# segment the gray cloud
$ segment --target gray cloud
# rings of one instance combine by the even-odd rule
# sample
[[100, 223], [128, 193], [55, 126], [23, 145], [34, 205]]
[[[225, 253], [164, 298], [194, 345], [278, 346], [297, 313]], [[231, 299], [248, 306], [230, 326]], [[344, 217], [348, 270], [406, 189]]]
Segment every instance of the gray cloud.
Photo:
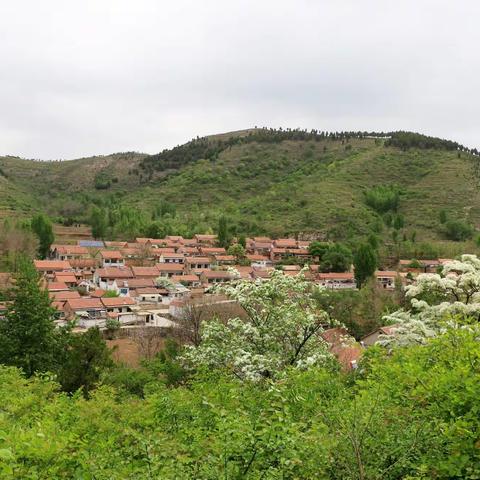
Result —
[[478, 87], [480, 33], [476, 25], [480, 10], [480, 3], [474, 0], [449, 1], [439, 0], [300, 0], [294, 1], [272, 0], [178, 0], [174, 2], [153, 0], [93, 0], [80, 2], [20, 0], [0, 7], [0, 153], [37, 158], [67, 158], [129, 150], [153, 153], [200, 135], [239, 129], [258, 125], [328, 129], [361, 129], [376, 130], [409, 129], [453, 139], [470, 146], [480, 146], [477, 111], [480, 106]]

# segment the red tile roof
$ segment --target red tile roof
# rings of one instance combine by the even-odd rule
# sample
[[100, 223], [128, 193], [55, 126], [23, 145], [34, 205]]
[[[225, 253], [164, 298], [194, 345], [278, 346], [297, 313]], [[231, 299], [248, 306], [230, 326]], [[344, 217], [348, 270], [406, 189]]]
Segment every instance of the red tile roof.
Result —
[[50, 292], [50, 297], [57, 301], [64, 301], [70, 299], [72, 299], [81, 298], [80, 294], [76, 291], [72, 291], [66, 290], [68, 291], [62, 291]]
[[134, 277], [138, 278], [141, 277], [153, 277], [155, 278], [159, 276], [159, 272], [157, 268], [155, 267], [132, 266], [131, 269], [133, 273]]
[[155, 256], [159, 256], [163, 254], [175, 254], [175, 248], [173, 247], [160, 247], [152, 250], [152, 254]]
[[59, 311], [64, 311], [64, 307], [65, 303], [64, 301], [52, 301], [52, 307], [56, 308]]
[[36, 269], [42, 271], [56, 271], [71, 270], [71, 265], [68, 261], [52, 260], [34, 260], [34, 264]]
[[294, 239], [286, 238], [282, 238], [284, 239], [280, 239], [274, 240], [274, 244], [276, 248], [297, 248], [297, 241]]
[[77, 278], [74, 273], [64, 272], [56, 272], [54, 277], [56, 282], [71, 283], [75, 283], [77, 282]]
[[80, 246], [76, 245], [56, 245], [55, 249], [59, 254], [68, 255], [88, 255], [89, 253], [88, 249], [85, 247]]
[[165, 258], [181, 259], [185, 257], [186, 256], [182, 253], [164, 252], [161, 256]]
[[193, 237], [199, 241], [212, 241], [216, 240], [217, 236], [216, 235], [208, 234], [197, 234]]
[[164, 294], [169, 292], [165, 289], [163, 289], [155, 287], [146, 287], [142, 288], [138, 288], [136, 291], [137, 294]]
[[124, 278], [133, 278], [133, 273], [129, 267], [107, 267], [103, 268], [96, 269], [96, 273], [99, 277], [111, 279]]
[[207, 264], [211, 263], [211, 261], [209, 257], [187, 257], [186, 256], [185, 261], [187, 264]]
[[231, 262], [235, 261], [236, 257], [233, 255], [215, 255], [214, 257], [216, 261], [223, 262]]
[[142, 253], [141, 249], [128, 247], [127, 248], [123, 248], [120, 250], [123, 256], [127, 257], [131, 257], [140, 256]]
[[157, 263], [155, 266], [158, 272], [181, 272], [185, 269], [183, 264], [169, 263]]
[[309, 251], [307, 249], [293, 248], [292, 249], [288, 249], [288, 252], [292, 254], [293, 255], [309, 255]]
[[272, 271], [272, 269], [254, 269], [252, 273], [253, 277], [256, 278], [269, 278]]
[[220, 270], [212, 271], [214, 270], [206, 270], [202, 271], [201, 276], [207, 279], [215, 279], [217, 278], [222, 279], [233, 279], [234, 277], [232, 273], [228, 271]]
[[109, 248], [124, 248], [128, 246], [128, 244], [127, 242], [119, 241], [105, 241], [105, 246]]
[[102, 302], [99, 298], [93, 298], [81, 297], [83, 298], [71, 299], [67, 300], [66, 304], [73, 310], [96, 309], [104, 309]]
[[69, 289], [69, 287], [63, 282], [49, 282], [47, 286], [48, 291], [52, 292], [55, 291], [65, 291]]
[[270, 259], [267, 256], [258, 254], [247, 254], [246, 257], [248, 259], [251, 261], [267, 261]]
[[154, 278], [150, 277], [146, 277], [148, 278], [133, 278], [122, 281], [117, 282], [119, 287], [125, 286], [133, 289], [146, 287], [155, 286]]
[[317, 277], [320, 280], [350, 280], [354, 281], [354, 274], [350, 272], [341, 272], [337, 273], [333, 272], [328, 272], [330, 273], [319, 273]]
[[182, 242], [184, 246], [193, 246], [197, 245], [198, 241], [194, 238], [190, 239], [183, 239], [183, 242]]
[[199, 251], [198, 247], [191, 247], [183, 246], [177, 251], [182, 252], [188, 254], [195, 254], [199, 252]]
[[183, 282], [190, 283], [199, 282], [199, 278], [197, 275], [193, 274], [190, 274], [186, 275], [174, 275], [171, 277], [171, 281], [179, 283]]
[[94, 292], [90, 293], [90, 296], [95, 298], [99, 298], [106, 294], [106, 290], [102, 289], [96, 289]]
[[101, 300], [102, 303], [105, 307], [110, 308], [124, 306], [129, 306], [134, 305], [136, 304], [135, 300], [129, 297], [102, 297]]
[[89, 268], [93, 268], [97, 265], [98, 261], [92, 258], [81, 258], [79, 259], [70, 259], [69, 261], [72, 267], [75, 268], [82, 269]]
[[200, 250], [201, 254], [207, 255], [212, 254], [226, 254], [226, 252], [225, 248], [219, 247], [200, 247]]
[[116, 250], [102, 250], [101, 249], [100, 254], [103, 259], [112, 259], [117, 260], [123, 259], [123, 256], [121, 252]]
[[326, 330], [322, 333], [322, 337], [329, 345], [330, 352], [334, 354], [344, 370], [350, 370], [356, 362], [360, 359], [364, 349], [350, 336], [345, 328], [339, 327]]
[[391, 277], [396, 278], [399, 274], [398, 272], [394, 271], [376, 271], [375, 274], [376, 277]]

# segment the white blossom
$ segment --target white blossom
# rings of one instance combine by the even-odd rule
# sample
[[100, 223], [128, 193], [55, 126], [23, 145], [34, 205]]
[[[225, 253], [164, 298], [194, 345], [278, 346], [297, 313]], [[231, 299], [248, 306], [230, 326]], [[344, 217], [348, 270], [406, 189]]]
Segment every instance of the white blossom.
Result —
[[198, 347], [188, 347], [182, 358], [187, 367], [226, 368], [240, 378], [256, 381], [262, 378], [276, 376], [287, 368], [305, 369], [315, 365], [324, 364], [332, 358], [327, 345], [321, 336], [324, 324], [330, 324], [328, 314], [319, 308], [313, 297], [313, 293], [319, 287], [305, 280], [303, 272], [294, 277], [285, 275], [279, 271], [273, 271], [268, 280], [256, 281], [241, 280], [216, 287], [216, 291], [224, 294], [237, 301], [245, 310], [247, 319], [233, 318], [224, 323], [213, 319], [203, 325], [202, 342]]
[[430, 338], [444, 332], [447, 327], [455, 327], [479, 321], [480, 315], [480, 260], [474, 255], [462, 255], [460, 260], [455, 260], [445, 263], [440, 274], [422, 274], [417, 277], [415, 283], [406, 287], [406, 296], [410, 301], [411, 309], [408, 311], [400, 310], [383, 318], [385, 323], [393, 326], [389, 335], [380, 335], [378, 344], [389, 346], [413, 344], [423, 344]]

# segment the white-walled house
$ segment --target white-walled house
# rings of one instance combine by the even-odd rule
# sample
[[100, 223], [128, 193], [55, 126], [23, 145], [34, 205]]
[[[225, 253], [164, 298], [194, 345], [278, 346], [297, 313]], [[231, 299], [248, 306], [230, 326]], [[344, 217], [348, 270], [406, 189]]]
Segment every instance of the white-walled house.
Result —
[[100, 253], [101, 258], [103, 267], [121, 267], [125, 265], [124, 259], [122, 253], [119, 251], [102, 250]]
[[171, 252], [173, 253], [162, 253], [159, 258], [159, 263], [166, 263], [183, 264], [185, 259], [185, 255], [181, 253], [175, 253]]

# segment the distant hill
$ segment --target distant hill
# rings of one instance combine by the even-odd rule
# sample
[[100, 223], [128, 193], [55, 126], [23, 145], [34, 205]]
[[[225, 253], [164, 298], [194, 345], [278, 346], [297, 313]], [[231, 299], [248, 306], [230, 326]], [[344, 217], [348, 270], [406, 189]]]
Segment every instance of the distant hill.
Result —
[[[392, 233], [386, 217], [401, 217], [401, 234], [419, 239], [442, 239], [443, 235], [438, 213], [444, 209], [449, 217], [462, 219], [476, 226], [480, 225], [479, 157], [476, 150], [471, 151], [454, 142], [406, 132], [377, 133], [355, 132], [330, 133], [313, 131], [252, 129], [200, 138], [156, 155], [125, 153], [60, 162], [40, 162], [10, 157], [0, 157], [0, 211], [28, 214], [39, 209], [57, 217], [70, 217], [80, 220], [87, 218], [92, 204], [113, 207], [122, 205], [135, 206], [149, 218], [161, 204], [173, 205], [177, 220], [199, 229], [213, 228], [221, 214], [226, 215], [241, 233], [274, 235], [301, 234], [308, 236], [341, 240], [365, 235], [374, 230], [387, 239]], [[398, 212], [378, 212], [366, 203], [366, 194], [376, 187], [388, 187], [399, 191]]]

